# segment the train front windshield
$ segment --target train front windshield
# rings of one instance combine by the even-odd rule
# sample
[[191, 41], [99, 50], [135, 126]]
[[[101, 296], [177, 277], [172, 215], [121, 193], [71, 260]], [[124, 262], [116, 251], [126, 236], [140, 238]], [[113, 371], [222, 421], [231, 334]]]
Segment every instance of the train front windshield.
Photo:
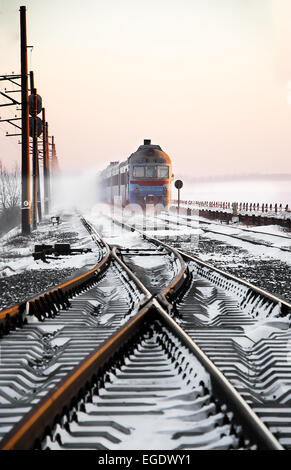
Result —
[[158, 166], [157, 169], [157, 177], [160, 178], [169, 178], [169, 167], [167, 166]]
[[148, 177], [155, 177], [156, 175], [155, 167], [145, 167], [145, 176]]
[[138, 166], [133, 168], [133, 176], [136, 177], [144, 177], [145, 175], [145, 168], [143, 167], [138, 167]]
[[135, 166], [133, 169], [133, 177], [142, 178], [146, 177], [147, 178], [169, 178], [169, 167], [164, 165], [165, 166]]

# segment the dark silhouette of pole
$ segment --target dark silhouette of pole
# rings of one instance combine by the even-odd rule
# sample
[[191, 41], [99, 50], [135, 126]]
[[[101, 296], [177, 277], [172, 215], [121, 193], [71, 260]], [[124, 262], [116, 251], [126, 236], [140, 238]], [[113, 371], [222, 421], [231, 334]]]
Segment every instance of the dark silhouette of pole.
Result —
[[39, 161], [39, 155], [38, 153], [37, 164], [37, 176], [38, 174], [37, 183], [37, 199], [38, 215], [39, 223], [42, 219], [42, 213], [41, 196], [40, 179]]
[[180, 180], [176, 180], [175, 185], [175, 186], [178, 191], [178, 214], [180, 210], [180, 191], [183, 187], [183, 182]]
[[54, 171], [55, 161], [55, 147], [54, 136], [51, 137], [52, 141], [52, 160], [51, 164], [52, 162], [51, 168], [52, 166], [52, 172]]
[[54, 187], [56, 168], [56, 164], [55, 157], [56, 159], [55, 145], [54, 136], [52, 136], [52, 151], [51, 156], [52, 154], [51, 165], [51, 192], [52, 200], [54, 200]]
[[32, 108], [30, 112], [32, 116], [32, 120], [33, 124], [32, 126], [33, 132], [31, 137], [33, 138], [32, 165], [32, 180], [33, 185], [32, 192], [32, 219], [33, 229], [37, 229], [37, 219], [38, 185], [38, 147], [37, 124], [37, 91], [34, 87], [34, 75], [32, 71], [30, 73], [30, 85], [31, 95], [33, 98], [30, 104], [31, 108]]
[[28, 80], [27, 57], [27, 41], [26, 18], [26, 6], [20, 6], [20, 22], [21, 56], [21, 108], [22, 130], [22, 165], [21, 169], [22, 179], [22, 189], [21, 212], [22, 234], [27, 236], [31, 231], [31, 214], [30, 183], [30, 169], [29, 146], [29, 115], [28, 92]]
[[38, 163], [37, 165], [38, 157], [38, 147], [37, 124], [37, 92], [36, 88], [33, 88], [32, 92], [33, 98], [34, 96], [33, 103], [33, 117], [32, 115], [33, 123], [33, 179], [33, 199], [32, 197], [33, 205], [33, 229], [37, 229], [37, 192], [38, 170]]
[[47, 150], [48, 152], [47, 137], [47, 130], [46, 121], [45, 110], [46, 109], [42, 108], [42, 113], [43, 135], [43, 168], [44, 190], [44, 211], [45, 215], [48, 215], [49, 210], [49, 206], [48, 201], [49, 201], [48, 188], [48, 155]]
[[56, 173], [57, 169], [57, 164], [56, 149], [54, 136], [52, 136], [52, 172]]
[[[35, 215], [33, 215], [33, 227], [36, 228], [34, 222], [34, 217], [37, 222], [36, 207], [37, 206], [38, 221], [41, 221], [42, 217], [41, 199], [40, 178], [39, 163], [38, 140], [36, 131], [37, 111], [37, 102], [35, 96], [34, 107], [34, 115], [33, 113], [34, 125], [33, 146], [33, 201], [32, 206], [35, 211]], [[30, 86], [31, 94], [33, 94], [34, 86], [34, 75], [33, 71], [30, 71]], [[36, 177], [36, 184], [34, 180], [35, 175]], [[34, 184], [38, 187], [35, 189]], [[36, 191], [36, 197], [34, 196]]]
[[49, 148], [49, 137], [48, 128], [48, 124], [46, 121], [46, 146], [47, 164], [47, 179], [46, 177], [47, 183], [47, 213], [49, 213], [50, 207], [50, 167]]

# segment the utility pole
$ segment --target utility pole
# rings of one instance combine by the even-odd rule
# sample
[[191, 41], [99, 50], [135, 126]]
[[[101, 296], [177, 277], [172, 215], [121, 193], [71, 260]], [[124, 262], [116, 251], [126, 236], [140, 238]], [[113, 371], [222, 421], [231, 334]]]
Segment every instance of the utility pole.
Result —
[[55, 139], [53, 135], [52, 138], [52, 152], [51, 171], [51, 175], [52, 179], [51, 183], [52, 201], [54, 201], [55, 189], [55, 185], [57, 169], [57, 157], [56, 152]]
[[28, 92], [28, 81], [27, 58], [27, 41], [26, 18], [26, 6], [20, 6], [20, 25], [21, 47], [21, 99], [22, 141], [22, 166], [21, 170], [22, 176], [22, 194], [21, 209], [22, 231], [22, 235], [29, 235], [31, 231], [31, 210], [30, 187], [30, 169], [29, 146], [29, 115]]
[[30, 87], [31, 95], [29, 98], [30, 109], [30, 113], [32, 117], [32, 127], [31, 125], [32, 134], [31, 136], [33, 140], [32, 163], [32, 177], [33, 181], [32, 196], [32, 215], [33, 229], [37, 229], [37, 205], [38, 179], [38, 153], [37, 120], [37, 92], [34, 86], [34, 75], [32, 71], [30, 73]]
[[55, 174], [57, 165], [56, 158], [56, 154], [55, 143], [54, 136], [52, 136], [52, 172], [54, 172]]
[[47, 214], [49, 213], [50, 205], [50, 168], [49, 149], [49, 137], [48, 128], [48, 124], [46, 121], [45, 125], [46, 139], [46, 154], [47, 158], [46, 161], [47, 169], [46, 173], [47, 177], [46, 176], [47, 194]]
[[49, 201], [48, 188], [48, 153], [47, 136], [47, 132], [46, 119], [45, 110], [46, 109], [42, 108], [42, 114], [43, 136], [43, 169], [44, 191], [44, 211], [45, 215], [48, 215], [49, 210], [49, 206], [48, 201]]
[[39, 223], [42, 219], [42, 214], [41, 197], [40, 180], [39, 160], [39, 156], [38, 154], [37, 163], [37, 173], [38, 177], [37, 180], [37, 199], [38, 215]]
[[39, 161], [38, 138], [42, 131], [42, 121], [37, 116], [41, 111], [42, 101], [41, 97], [37, 94], [37, 90], [35, 88], [34, 78], [34, 74], [31, 70], [30, 75], [30, 86], [31, 94], [29, 97], [29, 111], [31, 115], [30, 122], [30, 135], [33, 140], [32, 154], [33, 158], [33, 197], [32, 201], [33, 215], [33, 228], [36, 229], [37, 225], [37, 213], [40, 221], [42, 217], [41, 210], [41, 199], [40, 184]]
[[32, 90], [33, 101], [32, 99], [33, 105], [33, 113], [32, 117], [33, 125], [32, 127], [33, 131], [33, 229], [37, 229], [37, 192], [38, 170], [38, 146], [37, 123], [37, 91], [35, 87]]

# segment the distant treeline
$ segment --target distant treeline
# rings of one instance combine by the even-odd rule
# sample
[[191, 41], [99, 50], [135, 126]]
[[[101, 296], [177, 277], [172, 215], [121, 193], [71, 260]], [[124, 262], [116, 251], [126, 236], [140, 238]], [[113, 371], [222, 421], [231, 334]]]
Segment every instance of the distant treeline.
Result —
[[21, 182], [20, 171], [17, 166], [11, 171], [7, 170], [0, 160], [0, 235], [4, 234], [12, 228], [20, 223], [20, 211], [21, 189]]

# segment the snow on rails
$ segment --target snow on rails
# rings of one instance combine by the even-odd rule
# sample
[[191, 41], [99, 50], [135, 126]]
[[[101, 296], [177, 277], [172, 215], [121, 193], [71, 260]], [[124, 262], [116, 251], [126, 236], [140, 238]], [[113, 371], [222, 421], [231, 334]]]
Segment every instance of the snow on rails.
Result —
[[[251, 339], [257, 344], [250, 332], [259, 322], [269, 322], [270, 331], [258, 332], [259, 342], [270, 339], [268, 349], [272, 355], [272, 333], [280, 334], [279, 321], [285, 335], [290, 321], [290, 305], [238, 279], [178, 251], [158, 240], [139, 233], [135, 236], [134, 228], [115, 220], [132, 237], [128, 247], [122, 244], [122, 238], [112, 237], [110, 249], [105, 240], [100, 239], [89, 221], [83, 221], [87, 228], [103, 246], [103, 259], [96, 268], [82, 278], [62, 286], [68, 302], [63, 310], [51, 299], [55, 310], [52, 315], [47, 311], [49, 299], [28, 312], [28, 324], [10, 334], [8, 344], [2, 339], [5, 356], [0, 366], [0, 388], [5, 392], [0, 401], [0, 432], [2, 449], [47, 448], [74, 448], [119, 449], [131, 448], [134, 441], [141, 449], [141, 433], [135, 416], [148, 416], [144, 434], [150, 436], [155, 426], [150, 416], [159, 416], [159, 421], [154, 440], [149, 439], [148, 448], [172, 449], [211, 448], [263, 448], [282, 449], [280, 434], [276, 438], [252, 410], [256, 406], [261, 410], [266, 394], [270, 404], [270, 395], [278, 384], [277, 396], [280, 403], [282, 380], [274, 371], [273, 385], [254, 392], [251, 388], [254, 381], [253, 370], [259, 364], [260, 355], [248, 363]], [[27, 334], [34, 342], [33, 353], [24, 352], [16, 337], [22, 334], [22, 343]], [[12, 380], [13, 393], [5, 388], [8, 374]], [[165, 424], [171, 415], [173, 424], [167, 434]], [[23, 364], [20, 372], [18, 358], [22, 350]], [[289, 448], [287, 430], [282, 444]], [[211, 351], [210, 341], [218, 349]], [[13, 352], [13, 341], [17, 352]]]

